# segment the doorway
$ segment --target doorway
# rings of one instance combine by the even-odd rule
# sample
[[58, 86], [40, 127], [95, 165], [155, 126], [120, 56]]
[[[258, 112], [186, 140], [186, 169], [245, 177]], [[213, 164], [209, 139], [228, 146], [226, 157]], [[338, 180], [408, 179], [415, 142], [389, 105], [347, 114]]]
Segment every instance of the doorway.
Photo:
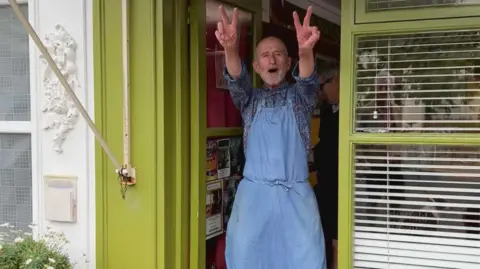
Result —
[[[339, 187], [339, 268], [418, 268], [447, 266], [451, 268], [477, 268], [480, 263], [480, 201], [478, 194], [480, 190], [480, 141], [477, 134], [480, 130], [479, 75], [478, 33], [479, 17], [467, 15], [480, 7], [478, 1], [463, 1], [454, 5], [448, 1], [406, 1], [360, 0], [356, 1], [343, 1], [341, 28], [340, 86]], [[219, 2], [211, 0], [194, 0], [190, 8], [191, 131], [192, 177], [190, 199], [190, 268], [204, 268], [210, 258], [206, 249], [221, 248], [230, 202], [233, 196], [239, 178], [235, 171], [242, 168], [238, 163], [242, 132], [239, 116], [230, 99], [221, 75], [222, 53], [215, 41], [213, 34]], [[255, 45], [267, 28], [261, 22], [262, 3], [247, 5], [245, 1], [233, 0], [226, 3], [227, 12], [235, 6], [240, 8], [243, 25], [241, 30], [244, 58], [251, 62]], [[254, 77], [254, 83], [259, 83], [258, 78]]]
[[[305, 10], [287, 1], [282, 6], [288, 11], [282, 11], [282, 20], [262, 22], [262, 2], [246, 4], [242, 1], [227, 1], [199, 0], [190, 2], [190, 61], [191, 83], [191, 157], [192, 168], [190, 226], [190, 251], [191, 268], [212, 268], [213, 265], [220, 266], [215, 259], [217, 255], [223, 256], [222, 250], [224, 246], [226, 225], [241, 174], [243, 153], [242, 120], [238, 110], [232, 102], [223, 77], [224, 58], [223, 51], [214, 34], [218, 22], [220, 18], [218, 8], [221, 3], [225, 6], [227, 13], [231, 13], [234, 7], [239, 7], [240, 30], [238, 30], [240, 37], [239, 51], [250, 72], [256, 43], [264, 36], [273, 35], [280, 37], [285, 41], [291, 56], [297, 61], [295, 32], [286, 26], [291, 18], [293, 10], [298, 10], [300, 16], [304, 16]], [[323, 42], [317, 57], [318, 62], [327, 59], [339, 59], [339, 40], [340, 30], [337, 25], [337, 42]], [[253, 76], [253, 84], [258, 86], [260, 82], [259, 77]], [[316, 143], [318, 135], [314, 134], [312, 143]], [[318, 131], [318, 118], [317, 122], [314, 133]], [[283, 13], [288, 14], [288, 19], [283, 18]], [[326, 32], [324, 41], [330, 36]], [[316, 18], [315, 22], [319, 24], [320, 19]], [[311, 177], [314, 184], [314, 172]]]
[[254, 14], [261, 14], [261, 3], [255, 4], [247, 4], [242, 1], [235, 1], [221, 2], [213, 0], [195, 0], [190, 2], [190, 43], [191, 119], [191, 168], [192, 180], [190, 188], [191, 192], [190, 229], [190, 268], [205, 268], [207, 257], [206, 244], [220, 240], [224, 237], [225, 225], [236, 185], [240, 179], [242, 139], [242, 121], [239, 113], [231, 100], [223, 77], [224, 55], [215, 37], [216, 24], [219, 20], [218, 6], [222, 3], [230, 14], [235, 6], [239, 8], [240, 32], [240, 52], [247, 63], [253, 60], [253, 47], [261, 33], [261, 19]]

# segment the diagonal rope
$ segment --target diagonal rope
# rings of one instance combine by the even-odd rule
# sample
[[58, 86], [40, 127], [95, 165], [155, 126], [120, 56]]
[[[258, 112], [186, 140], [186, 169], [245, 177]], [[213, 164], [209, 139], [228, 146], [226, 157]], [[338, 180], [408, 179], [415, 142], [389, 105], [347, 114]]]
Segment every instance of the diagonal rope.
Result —
[[94, 134], [99, 143], [117, 170], [118, 171], [122, 171], [122, 167], [114, 156], [111, 150], [104, 139], [85, 109], [81, 103], [65, 78], [54, 61], [46, 48], [33, 28], [24, 15], [21, 11], [19, 6], [16, 0], [8, 0], [17, 17], [21, 22], [32, 39], [42, 54], [45, 58], [49, 66], [55, 74], [81, 114]]

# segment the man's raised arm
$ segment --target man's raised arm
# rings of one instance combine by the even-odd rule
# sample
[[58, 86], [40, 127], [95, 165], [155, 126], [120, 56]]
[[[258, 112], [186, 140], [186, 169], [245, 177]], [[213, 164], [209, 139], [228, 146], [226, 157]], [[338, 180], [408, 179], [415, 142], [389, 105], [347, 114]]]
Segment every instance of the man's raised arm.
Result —
[[234, 47], [236, 48], [231, 48], [225, 49], [225, 54], [226, 66], [228, 73], [231, 77], [231, 78], [235, 80], [240, 78], [242, 71], [242, 62], [239, 56], [238, 48]]
[[222, 21], [218, 22], [215, 34], [219, 42], [224, 48], [226, 64], [226, 70], [224, 71], [224, 75], [228, 83], [230, 93], [235, 104], [242, 112], [251, 100], [253, 91], [251, 81], [245, 66], [243, 65], [239, 55], [237, 44], [237, 38], [238, 10], [237, 8], [234, 9], [231, 24], [229, 18], [223, 6], [219, 6]]
[[314, 51], [315, 44], [316, 44], [320, 37], [320, 33], [317, 27], [313, 26], [310, 26], [310, 20], [312, 13], [312, 9], [310, 6], [308, 9], [302, 25], [296, 12], [293, 15], [299, 50], [299, 63], [294, 69], [293, 75], [297, 82], [297, 92], [300, 97], [308, 108], [313, 111], [317, 102], [317, 95], [316, 93], [319, 87], [319, 81], [316, 73]]

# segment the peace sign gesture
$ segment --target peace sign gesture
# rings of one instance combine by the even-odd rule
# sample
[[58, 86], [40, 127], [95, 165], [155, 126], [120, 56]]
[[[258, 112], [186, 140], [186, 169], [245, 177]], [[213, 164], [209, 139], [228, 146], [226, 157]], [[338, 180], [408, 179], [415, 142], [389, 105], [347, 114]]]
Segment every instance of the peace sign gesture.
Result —
[[230, 19], [227, 14], [222, 4], [219, 8], [221, 15], [222, 21], [218, 22], [217, 26], [217, 30], [215, 31], [215, 35], [220, 44], [226, 49], [236, 48], [237, 40], [237, 35], [238, 13], [238, 9], [234, 7], [233, 14], [233, 18], [230, 24]]
[[310, 26], [310, 21], [312, 13], [312, 8], [313, 7], [309, 6], [302, 25], [299, 19], [297, 12], [293, 13], [294, 24], [297, 35], [297, 38], [299, 50], [306, 49], [313, 49], [316, 43], [320, 38], [320, 32], [317, 27], [313, 26], [314, 27]]

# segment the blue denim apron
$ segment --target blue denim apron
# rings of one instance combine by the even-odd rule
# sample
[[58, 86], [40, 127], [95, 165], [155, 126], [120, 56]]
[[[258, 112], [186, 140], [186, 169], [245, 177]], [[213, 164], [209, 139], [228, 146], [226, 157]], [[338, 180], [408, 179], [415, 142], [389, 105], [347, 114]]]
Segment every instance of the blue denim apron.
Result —
[[232, 212], [227, 227], [226, 252], [227, 269], [326, 269], [324, 238], [316, 200], [308, 179], [308, 172], [307, 153], [303, 144], [294, 115], [291, 101], [287, 101], [286, 106], [271, 108], [265, 107], [265, 101], [259, 104], [248, 138], [244, 176], [237, 191]]

